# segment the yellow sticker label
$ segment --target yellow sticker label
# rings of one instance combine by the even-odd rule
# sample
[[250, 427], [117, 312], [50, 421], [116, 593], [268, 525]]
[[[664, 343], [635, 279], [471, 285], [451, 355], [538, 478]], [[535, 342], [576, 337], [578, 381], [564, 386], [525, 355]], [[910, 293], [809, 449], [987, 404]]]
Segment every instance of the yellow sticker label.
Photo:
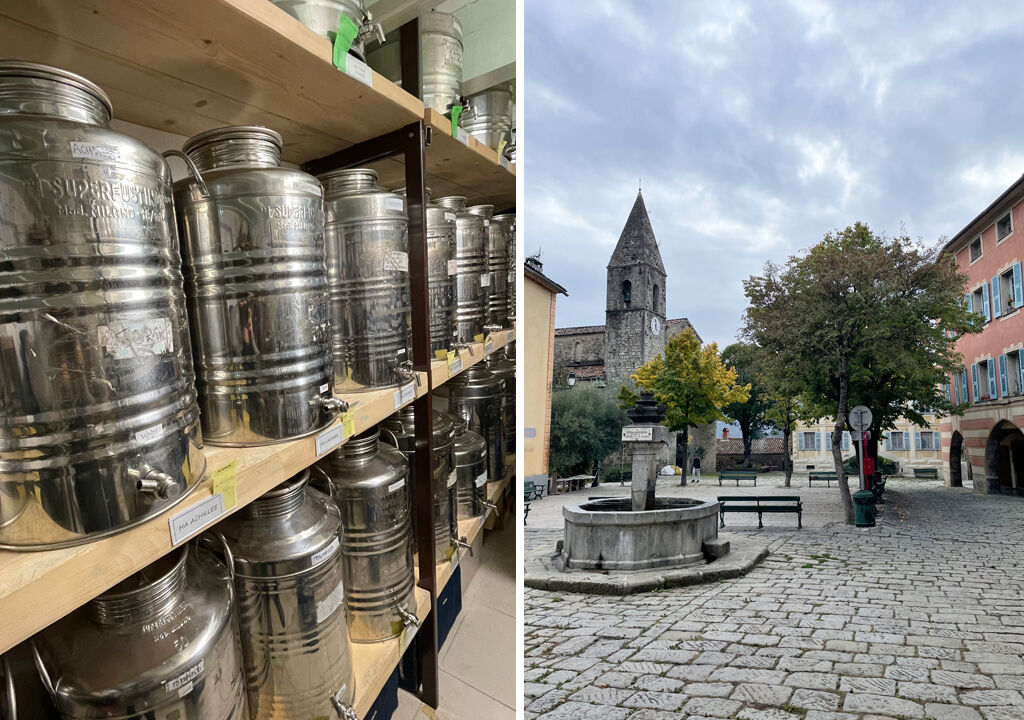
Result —
[[237, 503], [236, 483], [237, 465], [237, 460], [235, 460], [213, 471], [212, 475], [213, 485], [213, 494], [223, 494], [225, 510], [234, 507]]
[[[440, 349], [435, 351], [435, 358], [439, 360], [443, 360], [452, 355], [452, 351], [447, 351]], [[449, 362], [450, 365], [450, 359]]]
[[350, 410], [344, 414], [342, 419], [343, 433], [344, 437], [349, 438], [355, 435], [354, 411]]
[[484, 335], [482, 334], [478, 334], [474, 336], [474, 341], [477, 342], [482, 343], [484, 340]]
[[455, 351], [449, 350], [446, 354], [447, 363], [450, 370], [456, 359], [456, 355]]
[[499, 144], [497, 151], [498, 155], [501, 156], [507, 144], [507, 139], [502, 139]]

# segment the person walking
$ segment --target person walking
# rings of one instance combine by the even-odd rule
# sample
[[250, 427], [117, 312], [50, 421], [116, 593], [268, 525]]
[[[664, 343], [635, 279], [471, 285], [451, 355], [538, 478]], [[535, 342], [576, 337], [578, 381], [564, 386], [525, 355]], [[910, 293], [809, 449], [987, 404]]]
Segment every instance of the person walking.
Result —
[[699, 483], [701, 474], [701, 462], [698, 456], [694, 455], [692, 462], [692, 474], [694, 483]]

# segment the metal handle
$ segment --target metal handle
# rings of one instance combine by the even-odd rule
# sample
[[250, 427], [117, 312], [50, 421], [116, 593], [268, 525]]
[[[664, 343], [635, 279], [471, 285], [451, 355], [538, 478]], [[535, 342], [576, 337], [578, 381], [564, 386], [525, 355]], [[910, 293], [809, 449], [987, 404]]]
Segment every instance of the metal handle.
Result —
[[398, 606], [396, 609], [405, 626], [408, 627], [411, 625], [420, 628], [421, 622], [417, 616], [409, 611], [405, 606]]
[[144, 493], [154, 494], [163, 499], [174, 499], [180, 496], [182, 489], [179, 482], [175, 478], [144, 464], [141, 468], [127, 468], [128, 477], [135, 480], [137, 490]]
[[331, 695], [330, 699], [339, 719], [344, 720], [360, 720], [352, 707], [342, 702], [341, 697], [347, 689], [347, 685], [343, 685], [337, 692]]
[[349, 411], [349, 403], [341, 398], [318, 396], [321, 409], [325, 412], [336, 415]]
[[391, 437], [394, 445], [396, 449], [400, 449], [399, 441], [396, 434], [388, 428], [382, 425], [379, 426], [381, 432], [387, 432]]
[[60, 709], [57, 701], [57, 697], [54, 686], [43, 662], [37, 646], [33, 638], [30, 642], [30, 646], [34, 661], [42, 684], [47, 692], [53, 700], [55, 705], [58, 705], [58, 710]]
[[201, 534], [197, 539], [197, 543], [216, 556], [216, 550], [203, 543], [208, 544], [213, 542], [212, 537], [216, 537], [219, 542], [220, 548], [224, 554], [224, 562], [228, 570], [230, 577], [233, 583], [235, 579], [235, 572], [233, 554], [223, 534], [219, 532], [209, 532]]
[[200, 189], [201, 193], [204, 197], [210, 197], [210, 193], [206, 184], [194, 162], [183, 152], [179, 150], [168, 150], [161, 154], [166, 159], [171, 156], [180, 158], [187, 166], [190, 172], [196, 181]]
[[320, 473], [326, 482], [328, 494], [332, 501], [334, 500], [334, 485], [329, 475], [322, 468], [315, 464], [310, 466], [310, 468]]
[[452, 535], [451, 540], [455, 545], [461, 548], [468, 550], [471, 559], [474, 555], [472, 545], [468, 541], [466, 536], [458, 537]]
[[0, 671], [3, 675], [5, 680], [7, 699], [7, 706], [5, 716], [2, 720], [17, 720], [17, 709], [16, 696], [13, 676], [10, 667], [7, 656], [0, 656]]

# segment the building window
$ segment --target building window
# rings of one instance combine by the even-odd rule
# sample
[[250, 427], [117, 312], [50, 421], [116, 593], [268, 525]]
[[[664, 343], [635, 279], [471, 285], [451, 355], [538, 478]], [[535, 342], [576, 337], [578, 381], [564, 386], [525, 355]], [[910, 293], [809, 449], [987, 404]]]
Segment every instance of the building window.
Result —
[[657, 284], [654, 284], [652, 291], [652, 309], [656, 311], [658, 310], [659, 294], [659, 288]]
[[631, 303], [631, 284], [630, 280], [624, 280], [622, 284], [622, 297], [624, 305], [628, 307]]
[[905, 433], [901, 431], [894, 431], [889, 433], [889, 440], [887, 449], [894, 451], [902, 451], [906, 450]]
[[1008, 211], [1005, 215], [996, 222], [997, 243], [1001, 241], [1013, 233], [1012, 218], [1012, 213]]
[[582, 361], [582, 344], [580, 341], [576, 341], [574, 345], [573, 354], [573, 360], [577, 362]]
[[939, 450], [938, 433], [931, 431], [922, 431], [920, 434], [921, 440], [919, 449], [924, 450]]
[[991, 314], [988, 289], [988, 282], [979, 287], [972, 294], [970, 306], [976, 314], [981, 314], [986, 323], [991, 319]]
[[973, 262], [982, 257], [982, 239], [979, 235], [975, 240], [971, 242], [969, 248], [970, 258], [970, 262]]
[[813, 450], [817, 449], [816, 446], [817, 432], [803, 432], [803, 444], [805, 449], [809, 450]]

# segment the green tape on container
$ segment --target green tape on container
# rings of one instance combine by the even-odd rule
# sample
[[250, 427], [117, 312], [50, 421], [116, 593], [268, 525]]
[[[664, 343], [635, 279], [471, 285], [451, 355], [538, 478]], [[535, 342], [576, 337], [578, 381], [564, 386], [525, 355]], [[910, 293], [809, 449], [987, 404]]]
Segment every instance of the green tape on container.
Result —
[[333, 63], [340, 71], [346, 71], [346, 62], [349, 50], [359, 31], [358, 27], [352, 19], [343, 14], [340, 19], [333, 46]]
[[453, 137], [458, 137], [458, 121], [464, 106], [458, 105], [453, 105], [451, 111], [451, 133]]

